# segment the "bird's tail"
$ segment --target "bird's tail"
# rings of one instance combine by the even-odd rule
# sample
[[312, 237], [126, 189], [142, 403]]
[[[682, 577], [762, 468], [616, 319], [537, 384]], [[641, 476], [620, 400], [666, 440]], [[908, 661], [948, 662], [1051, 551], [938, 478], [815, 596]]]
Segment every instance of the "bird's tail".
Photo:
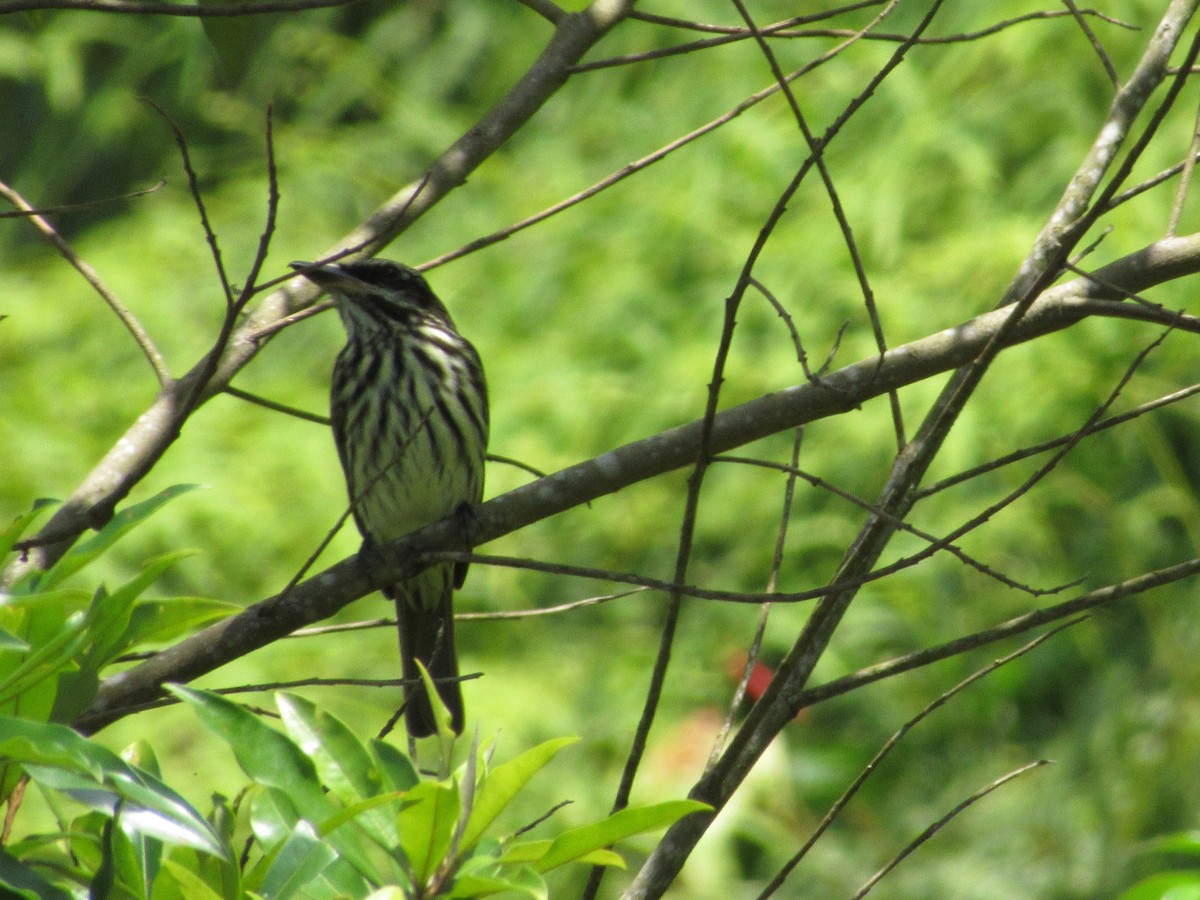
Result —
[[386, 592], [395, 602], [399, 626], [402, 673], [406, 683], [404, 687], [406, 724], [409, 734], [416, 739], [437, 733], [434, 712], [416, 664], [418, 660], [425, 666], [434, 681], [441, 699], [451, 714], [451, 724], [455, 733], [461, 733], [464, 720], [463, 700], [459, 683], [452, 606], [452, 585], [453, 563], [433, 565], [408, 581], [395, 585]]

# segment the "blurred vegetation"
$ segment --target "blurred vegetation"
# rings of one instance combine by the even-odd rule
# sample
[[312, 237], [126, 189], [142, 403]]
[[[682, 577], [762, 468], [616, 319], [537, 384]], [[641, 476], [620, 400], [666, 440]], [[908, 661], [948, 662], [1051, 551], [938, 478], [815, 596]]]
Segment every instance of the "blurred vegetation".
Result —
[[[221, 22], [63, 12], [5, 16], [0, 35], [0, 177], [38, 206], [94, 201], [166, 182], [156, 193], [53, 217], [56, 225], [141, 319], [179, 375], [209, 347], [223, 303], [169, 128], [141, 98], [153, 98], [185, 133], [233, 277], [249, 268], [265, 213], [264, 113], [273, 104], [282, 205], [267, 274], [319, 253], [425, 166], [504, 92], [543, 47], [550, 27], [519, 3], [367, 2], [342, 8]], [[1000, 774], [1037, 757], [1056, 761], [989, 796], [888, 877], [880, 893], [894, 898], [1111, 897], [1153, 869], [1141, 849], [1200, 820], [1200, 635], [1188, 582], [1106, 611], [986, 679], [909, 735], [793, 877], [805, 896], [845, 896], [941, 813]], [[806, 151], [778, 97], [583, 205], [429, 275], [486, 362], [492, 394], [493, 451], [550, 471], [700, 415], [724, 301], [764, 218]], [[1112, 93], [1101, 63], [1074, 22], [1064, 18], [1020, 24], [981, 40], [917, 48], [827, 151], [893, 346], [992, 308], [1090, 143]], [[103, 561], [117, 584], [158, 553], [198, 548], [163, 576], [159, 592], [249, 603], [276, 592], [313, 551], [345, 502], [341, 475], [327, 430], [222, 396], [201, 409], [134, 499], [178, 483], [202, 483]], [[0, 219], [0, 510], [11, 519], [41, 497], [65, 497], [152, 398], [156, 383], [135, 345], [92, 291], [24, 222]], [[486, 673], [466, 686], [468, 713], [508, 754], [567, 733], [584, 739], [554, 782], [531, 787], [513, 827], [570, 798], [557, 821], [594, 822], [609, 806], [656, 652], [662, 598], [648, 593], [558, 616], [461, 625], [463, 670]], [[771, 80], [758, 50], [748, 43], [578, 75], [507, 145], [387, 252], [416, 264], [549, 205], [715, 117]], [[962, 542], [965, 549], [1011, 577], [1038, 587], [1103, 584], [1197, 555], [1197, 410], [1192, 400], [1085, 441], [1045, 483]], [[1000, 653], [993, 648], [823, 703], [794, 724], [696, 853], [674, 897], [753, 896], [806, 837], [828, 806], [893, 731], [949, 686]], [[1147, 326], [1102, 320], [1002, 354], [930, 476], [935, 479], [1079, 426], [1156, 332]], [[983, 627], [1037, 603], [942, 555], [863, 591], [818, 672], [828, 678]], [[873, 343], [847, 253], [816, 178], [798, 196], [755, 273], [789, 308], [811, 360], [824, 360], [845, 325], [834, 366], [871, 354]], [[726, 661], [752, 637], [758, 608], [692, 602], [686, 606], [663, 712], [634, 798], [644, 803], [683, 795], [709, 753], [705, 724], [732, 693]], [[669, 577], [685, 488], [680, 472], [509, 535], [484, 551]], [[717, 466], [705, 487], [692, 580], [728, 590], [761, 590], [768, 576], [783, 477], [765, 470]], [[309, 676], [394, 677], [394, 634], [381, 630], [283, 642], [200, 681], [206, 687]], [[869, 500], [877, 494], [895, 445], [886, 403], [876, 402], [804, 433], [802, 467]], [[324, 315], [281, 333], [236, 380], [237, 387], [322, 413], [340, 326]], [[179, 709], [128, 718], [101, 734], [114, 748], [146, 736], [171, 780], [198, 802], [231, 770], [226, 753]], [[826, 579], [865, 515], [841, 499], [800, 485], [779, 588], [804, 590]], [[787, 331], [765, 302], [742, 312], [723, 398], [729, 405], [802, 380]], [[535, 608], [605, 592], [606, 585], [476, 565], [457, 604], [464, 613]], [[797, 83], [797, 97], [819, 132], [895, 48], [863, 41]], [[1036, 459], [939, 494], [917, 507], [914, 524], [940, 535], [1024, 480]], [[1088, 264], [1111, 260], [1162, 235], [1173, 196], [1169, 184], [1121, 208]], [[1192, 338], [1172, 335], [1117, 401], [1122, 410], [1197, 380]], [[1165, 4], [1119, 0], [1099, 6], [1140, 31], [1091, 20], [1121, 74], [1129, 72]], [[397, 692], [319, 691], [318, 702], [371, 735], [389, 718]], [[1134, 177], [1147, 178], [1185, 155], [1197, 92], [1190, 88]], [[965, 33], [1041, 7], [1024, 1], [946, 5], [934, 33]], [[603, 41], [603, 54], [645, 51], [679, 40], [670, 30], [631, 21]], [[657, 0], [646, 11], [733, 23], [728, 3]], [[765, 639], [768, 658], [788, 648], [807, 609], [774, 609]], [[774, 45], [796, 67], [835, 44], [818, 38]], [[915, 425], [939, 385], [923, 384], [901, 394], [908, 424]], [[489, 496], [528, 481], [525, 472], [493, 464]], [[762, 23], [809, 10], [773, 0], [751, 4]], [[1193, 280], [1151, 294], [1170, 308], [1190, 303]], [[387, 614], [376, 596], [345, 610], [344, 621]], [[902, 32], [924, 12], [902, 3], [884, 30]], [[344, 528], [322, 561], [354, 553], [358, 536]], [[783, 462], [791, 439], [782, 435], [750, 449]], [[861, 28], [872, 9], [833, 22]], [[918, 546], [900, 538], [892, 558]], [[1188, 205], [1181, 232], [1198, 224]]]

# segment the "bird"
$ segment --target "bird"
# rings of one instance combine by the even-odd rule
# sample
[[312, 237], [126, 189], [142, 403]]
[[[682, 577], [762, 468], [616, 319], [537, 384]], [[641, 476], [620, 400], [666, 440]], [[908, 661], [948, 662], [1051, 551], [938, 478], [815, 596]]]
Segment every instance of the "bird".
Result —
[[[330, 295], [348, 337], [333, 366], [330, 409], [333, 435], [347, 485], [353, 517], [364, 540], [364, 552], [454, 514], [468, 520], [482, 499], [485, 454], [489, 430], [488, 396], [484, 370], [475, 347], [459, 333], [447, 309], [417, 270], [390, 260], [364, 259], [332, 263], [292, 262], [291, 267]], [[382, 590], [395, 604], [399, 629], [407, 731], [414, 739], [437, 733], [437, 723], [416, 662], [421, 661], [434, 681], [455, 733], [463, 731], [464, 712], [454, 635], [452, 593], [463, 584], [468, 567], [465, 562], [439, 562], [404, 580]]]

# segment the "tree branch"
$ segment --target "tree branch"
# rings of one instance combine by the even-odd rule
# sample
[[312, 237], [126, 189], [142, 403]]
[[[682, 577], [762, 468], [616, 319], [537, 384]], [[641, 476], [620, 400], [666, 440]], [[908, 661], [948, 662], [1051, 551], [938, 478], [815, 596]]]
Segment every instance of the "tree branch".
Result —
[[[238, 615], [209, 627], [133, 668], [104, 680], [94, 705], [77, 720], [77, 727], [93, 731], [121, 717], [125, 708], [156, 698], [163, 683], [189, 681], [303, 627], [331, 616], [346, 605], [382, 586], [413, 574], [419, 554], [462, 546], [461, 526], [452, 516], [390, 545], [369, 572], [352, 556], [296, 585], [292, 590], [256, 603]], [[977, 356], [1005, 326], [1015, 309], [1006, 307], [842, 368], [817, 380], [764, 396], [718, 413], [711, 419], [710, 451], [719, 454], [766, 436], [857, 408], [870, 399], [958, 367]], [[613, 450], [521, 487], [479, 506], [471, 536], [474, 544], [484, 544], [540, 520], [651, 478], [694, 463], [705, 425], [702, 419]], [[1092, 278], [1079, 278], [1054, 288], [1037, 300], [1009, 333], [1006, 347], [1063, 329], [1086, 317], [1079, 310], [1091, 301], [1140, 292], [1156, 284], [1200, 271], [1200, 234], [1164, 240], [1098, 270]]]

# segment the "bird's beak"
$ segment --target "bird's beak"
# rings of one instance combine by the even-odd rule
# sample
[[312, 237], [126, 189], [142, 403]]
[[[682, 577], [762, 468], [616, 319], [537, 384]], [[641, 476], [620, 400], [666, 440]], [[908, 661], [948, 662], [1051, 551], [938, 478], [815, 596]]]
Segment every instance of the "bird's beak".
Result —
[[360, 280], [345, 272], [341, 266], [335, 263], [324, 264], [302, 261], [295, 261], [288, 264], [292, 269], [324, 289], [339, 288], [345, 290], [353, 290], [355, 286], [361, 286]]

